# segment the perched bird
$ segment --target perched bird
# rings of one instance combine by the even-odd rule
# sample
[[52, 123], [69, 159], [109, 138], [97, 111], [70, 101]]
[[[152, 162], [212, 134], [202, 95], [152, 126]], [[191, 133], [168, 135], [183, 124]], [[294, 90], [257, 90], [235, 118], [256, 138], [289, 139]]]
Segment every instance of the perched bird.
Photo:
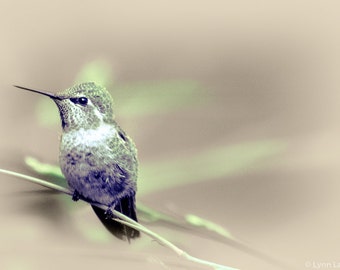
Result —
[[137, 151], [134, 143], [119, 126], [114, 119], [112, 97], [106, 89], [92, 82], [78, 84], [55, 94], [17, 86], [16, 87], [41, 94], [50, 97], [56, 104], [59, 110], [62, 128], [59, 161], [61, 169], [73, 194], [74, 201], [82, 198], [89, 202], [99, 203], [109, 208], [105, 211], [95, 206], [92, 206], [96, 214], [108, 230], [120, 239], [129, 239], [139, 237], [139, 231], [124, 225], [111, 219], [112, 213], [112, 208], [137, 221], [135, 201], [138, 163], [137, 156]]

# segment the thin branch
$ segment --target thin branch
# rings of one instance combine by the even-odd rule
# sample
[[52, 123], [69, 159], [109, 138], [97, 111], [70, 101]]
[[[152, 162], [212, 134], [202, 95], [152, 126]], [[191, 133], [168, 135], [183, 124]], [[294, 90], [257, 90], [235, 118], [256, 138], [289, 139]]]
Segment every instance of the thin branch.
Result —
[[13, 176], [24, 179], [36, 184], [52, 189], [66, 194], [72, 196], [72, 192], [68, 189], [52, 183], [47, 181], [43, 180], [33, 177], [8, 170], [0, 169], [0, 173], [1, 173]]
[[[238, 269], [218, 264], [192, 256], [167, 240], [156, 233], [152, 231], [121, 213], [115, 210], [111, 210], [117, 218], [112, 218], [115, 220], [130, 227], [138, 230], [149, 236], [155, 240], [162, 245], [167, 247], [173, 251], [179, 256], [184, 258], [192, 262], [211, 267], [216, 270], [236, 270]], [[72, 197], [72, 192], [68, 189], [44, 180], [11, 171], [0, 169], [0, 173], [9, 175], [24, 179], [36, 184], [58, 191], [68, 195]], [[81, 200], [96, 206], [104, 210], [107, 210], [107, 206], [97, 203], [89, 202], [83, 199]]]

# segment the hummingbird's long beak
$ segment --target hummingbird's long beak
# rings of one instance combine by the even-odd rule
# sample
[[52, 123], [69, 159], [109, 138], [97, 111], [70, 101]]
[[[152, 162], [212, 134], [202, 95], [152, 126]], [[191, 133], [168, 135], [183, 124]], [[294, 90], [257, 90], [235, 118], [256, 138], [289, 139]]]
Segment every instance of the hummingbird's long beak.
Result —
[[40, 91], [39, 90], [31, 89], [25, 87], [14, 85], [13, 85], [14, 87], [25, 90], [33, 92], [47, 96], [53, 99], [62, 100], [62, 98], [56, 96], [52, 93]]

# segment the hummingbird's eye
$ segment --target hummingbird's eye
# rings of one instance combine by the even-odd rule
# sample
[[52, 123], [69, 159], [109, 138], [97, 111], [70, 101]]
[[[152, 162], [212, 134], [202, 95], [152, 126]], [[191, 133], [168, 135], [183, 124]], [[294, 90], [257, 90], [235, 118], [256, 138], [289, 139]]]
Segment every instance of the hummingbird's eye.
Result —
[[85, 97], [81, 97], [77, 98], [70, 98], [70, 101], [74, 103], [75, 104], [79, 104], [85, 106], [83, 105], [87, 105], [88, 101], [89, 100]]
[[78, 100], [79, 104], [84, 105], [86, 105], [88, 103], [88, 99], [85, 97], [80, 97]]

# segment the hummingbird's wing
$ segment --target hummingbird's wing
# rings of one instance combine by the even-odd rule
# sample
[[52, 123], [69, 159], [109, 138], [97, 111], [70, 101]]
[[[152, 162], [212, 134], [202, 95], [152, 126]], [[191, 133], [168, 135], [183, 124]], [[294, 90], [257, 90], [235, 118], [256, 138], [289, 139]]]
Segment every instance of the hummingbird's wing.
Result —
[[[112, 206], [114, 209], [136, 221], [137, 219], [135, 201], [137, 170], [138, 163], [136, 155], [136, 149], [132, 141], [118, 125], [114, 128], [116, 128], [118, 136], [111, 137], [107, 144], [112, 155], [111, 158], [113, 161], [110, 165], [106, 164], [105, 167], [105, 173], [99, 177], [103, 180], [106, 191], [112, 196], [113, 202]], [[103, 224], [112, 234], [121, 239], [125, 239], [129, 240], [137, 237], [141, 234], [139, 231], [129, 227], [111, 219], [108, 219], [107, 215], [103, 209], [92, 206], [96, 214]]]
[[[136, 221], [137, 221], [136, 209], [135, 202], [135, 191], [134, 187], [129, 182], [130, 174], [124, 169], [116, 163], [110, 168], [113, 168], [109, 177], [104, 177], [106, 186], [107, 189], [114, 193], [117, 192], [117, 196], [114, 200], [112, 207], [117, 211], [123, 214]], [[105, 210], [92, 206], [93, 209], [98, 217], [106, 228], [114, 235], [118, 238], [123, 240], [127, 239], [128, 241], [139, 236], [139, 231], [129, 227], [116, 221], [111, 219], [107, 214]], [[127, 189], [130, 191], [124, 197], [119, 198], [118, 194]]]

